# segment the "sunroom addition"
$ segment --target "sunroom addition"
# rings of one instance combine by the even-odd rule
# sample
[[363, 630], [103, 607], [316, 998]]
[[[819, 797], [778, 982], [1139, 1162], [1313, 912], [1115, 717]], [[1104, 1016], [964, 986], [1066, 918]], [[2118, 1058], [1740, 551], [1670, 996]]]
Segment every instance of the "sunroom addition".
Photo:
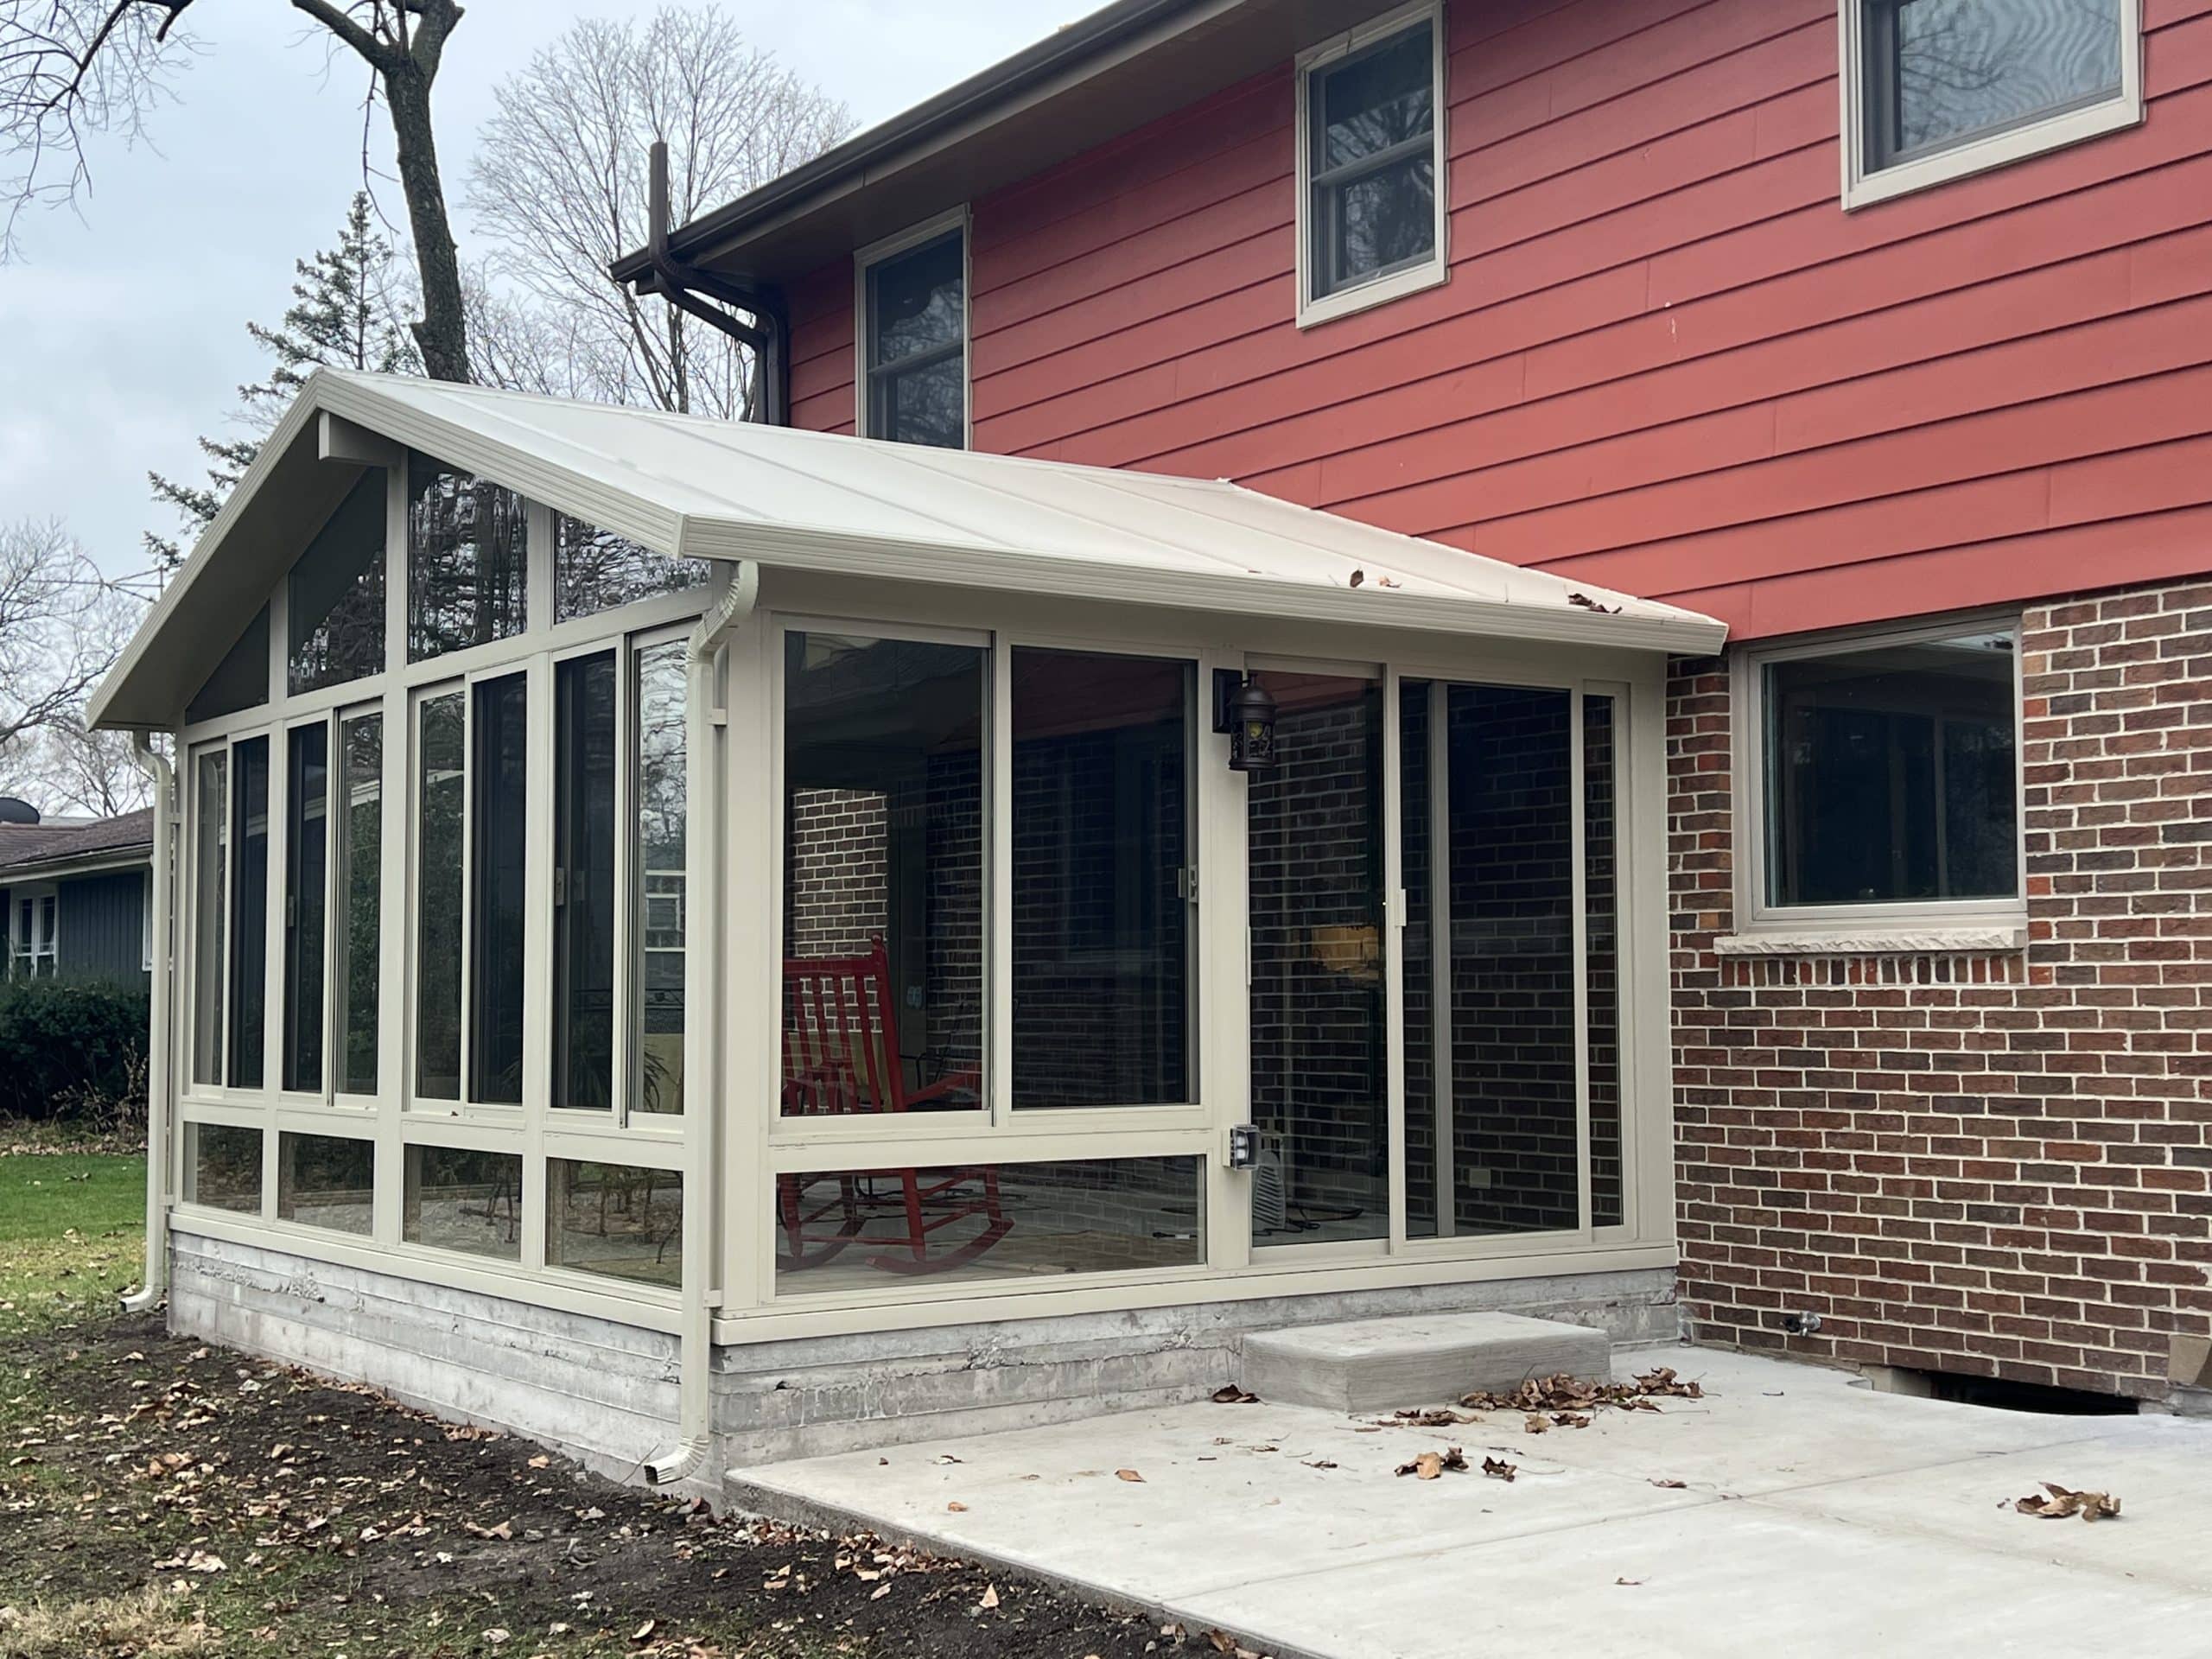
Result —
[[[871, 1357], [879, 1371], [944, 1332], [1157, 1309], [1152, 1321], [1319, 1319], [1383, 1298], [1466, 1306], [1469, 1286], [1672, 1268], [1659, 702], [1666, 654], [1713, 650], [1719, 624], [1216, 484], [741, 426], [410, 380], [318, 372], [93, 704], [100, 724], [173, 735], [175, 861], [160, 883], [175, 932], [157, 968], [156, 1247], [174, 1241], [178, 1321], [370, 1375], [622, 1460], [676, 1433], [693, 1473], [751, 1357], [908, 1332]], [[367, 1305], [414, 1300], [534, 1334], [533, 1363], [473, 1390], [451, 1380], [486, 1360], [415, 1344], [397, 1324], [289, 1306], [303, 1262]], [[648, 1357], [639, 1387], [577, 1419], [531, 1395], [594, 1347]]]

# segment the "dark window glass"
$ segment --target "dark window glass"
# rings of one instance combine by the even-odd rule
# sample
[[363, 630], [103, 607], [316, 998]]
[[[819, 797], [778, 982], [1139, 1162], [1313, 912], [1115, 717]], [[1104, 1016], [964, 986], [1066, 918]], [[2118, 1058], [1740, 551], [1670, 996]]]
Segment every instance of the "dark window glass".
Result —
[[373, 1141], [349, 1137], [283, 1133], [279, 1135], [276, 1212], [279, 1218], [339, 1231], [365, 1236], [372, 1232], [375, 1150]]
[[2007, 898], [2018, 896], [2015, 641], [2009, 632], [1978, 632], [1769, 663], [1763, 671], [1766, 728], [1768, 902], [1777, 906]]
[[988, 697], [987, 653], [979, 647], [796, 632], [785, 637], [784, 1112], [804, 1116], [976, 1108], [982, 1101], [985, 812], [982, 733]]
[[1312, 73], [1308, 79], [1310, 288], [1316, 298], [1427, 260], [1436, 252], [1436, 155], [1433, 24], [1427, 22]]
[[685, 915], [688, 819], [685, 727], [687, 676], [685, 642], [677, 639], [644, 647], [636, 653], [636, 834], [632, 930], [639, 1005], [635, 1024], [637, 1084], [632, 1097], [636, 1109], [651, 1113], [681, 1113], [684, 1105]]
[[264, 1133], [260, 1128], [202, 1123], [187, 1124], [188, 1147], [184, 1162], [187, 1186], [182, 1201], [204, 1207], [250, 1215], [260, 1214], [263, 1181]]
[[270, 694], [270, 621], [268, 607], [264, 605], [187, 706], [187, 723], [203, 721], [266, 703]]
[[1602, 696], [1584, 696], [1583, 763], [1587, 1055], [1593, 1226], [1616, 1225], [1624, 1220], [1620, 1032], [1620, 947], [1618, 904], [1618, 750], [1613, 698]]
[[225, 982], [227, 913], [226, 880], [228, 867], [228, 751], [219, 745], [199, 754], [196, 764], [194, 892], [194, 938], [193, 952], [194, 1005], [192, 1028], [193, 1082], [217, 1086], [223, 1081], [222, 1046], [225, 1029]]
[[340, 725], [341, 752], [337, 791], [339, 903], [333, 989], [337, 1008], [334, 1027], [339, 1046], [336, 1090], [340, 1094], [374, 1095], [378, 1082], [383, 804], [382, 715], [372, 713], [345, 719]]
[[1248, 802], [1251, 1044], [1250, 1119], [1264, 1135], [1252, 1185], [1255, 1244], [1386, 1237], [1389, 1176], [1382, 944], [1382, 686], [1371, 678], [1262, 671], [1254, 676], [1278, 705], [1274, 768], [1249, 776]]
[[678, 1171], [550, 1159], [545, 1257], [550, 1266], [652, 1285], [676, 1287], [682, 1282], [683, 1176]]
[[1025, 649], [1014, 653], [1012, 697], [1013, 782], [1013, 1091], [1016, 1106], [1077, 1106], [1179, 1103], [1191, 1099], [1191, 901], [1195, 879], [1191, 850], [1189, 759], [1193, 671], [1187, 662]]
[[709, 565], [704, 560], [669, 558], [638, 543], [557, 513], [554, 518], [556, 577], [555, 620], [559, 623], [657, 595], [702, 586], [708, 581]]
[[469, 1027], [471, 1099], [483, 1103], [520, 1103], [524, 1046], [524, 861], [529, 836], [525, 783], [527, 698], [525, 677], [517, 673], [474, 685], [471, 755]]
[[556, 669], [556, 842], [554, 959], [556, 1027], [553, 1101], [556, 1106], [604, 1109], [612, 1104], [615, 939], [616, 664], [612, 651], [562, 661]]
[[2121, 0], [1866, 0], [1867, 163], [1878, 168], [2120, 95], [2121, 89]]
[[966, 441], [965, 277], [964, 232], [957, 231], [867, 267], [868, 334], [865, 436], [940, 447], [963, 448]]
[[288, 675], [290, 691], [295, 694], [381, 672], [385, 666], [385, 624], [386, 474], [379, 467], [367, 470], [309, 544], [290, 573], [288, 589]]
[[456, 1101], [460, 1096], [466, 778], [466, 714], [463, 694], [455, 690], [424, 699], [418, 706], [416, 869], [417, 873], [416, 1092], [424, 1097]]
[[419, 454], [410, 458], [408, 577], [409, 660], [416, 661], [518, 634], [526, 625], [526, 506], [521, 496], [488, 481], [454, 471]]
[[297, 1092], [321, 1093], [328, 815], [328, 728], [319, 723], [289, 732], [287, 781], [288, 822], [286, 840], [283, 1089]]
[[523, 1159], [514, 1154], [427, 1146], [406, 1147], [401, 1235], [407, 1243], [515, 1262], [519, 1257], [519, 1222], [523, 1197]]
[[269, 740], [264, 737], [238, 742], [232, 749], [231, 936], [230, 1018], [226, 1046], [228, 1083], [234, 1088], [257, 1089], [263, 1085], [269, 882]]

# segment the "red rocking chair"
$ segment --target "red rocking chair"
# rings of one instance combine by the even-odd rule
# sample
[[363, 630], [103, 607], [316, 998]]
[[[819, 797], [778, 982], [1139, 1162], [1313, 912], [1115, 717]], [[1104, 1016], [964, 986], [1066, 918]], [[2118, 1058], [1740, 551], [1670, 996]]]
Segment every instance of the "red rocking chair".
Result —
[[[868, 1258], [870, 1267], [912, 1275], [941, 1271], [981, 1256], [1006, 1236], [1014, 1224], [1001, 1211], [995, 1166], [944, 1168], [925, 1181], [916, 1168], [854, 1171], [820, 1175], [781, 1174], [777, 1180], [781, 1267], [793, 1271], [823, 1265], [856, 1243], [880, 1250]], [[785, 959], [784, 969], [782, 1110], [787, 1117], [906, 1112], [978, 1088], [981, 1076], [971, 1068], [909, 1090], [901, 1065], [887, 949], [879, 937], [863, 957]], [[950, 1225], [981, 1217], [982, 1230], [950, 1249], [932, 1249], [932, 1236]], [[903, 1225], [903, 1234], [861, 1237], [872, 1220]]]

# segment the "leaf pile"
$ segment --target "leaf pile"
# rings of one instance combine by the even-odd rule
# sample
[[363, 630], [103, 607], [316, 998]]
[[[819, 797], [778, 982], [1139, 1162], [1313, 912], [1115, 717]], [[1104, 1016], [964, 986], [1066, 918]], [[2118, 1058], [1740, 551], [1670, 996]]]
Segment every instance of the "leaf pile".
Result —
[[2069, 1489], [2053, 1483], [2044, 1482], [2042, 1494], [2031, 1493], [2015, 1500], [2012, 1507], [2019, 1513], [2044, 1519], [2065, 1519], [2078, 1514], [2087, 1522], [2120, 1516], [2120, 1501], [2107, 1493]]

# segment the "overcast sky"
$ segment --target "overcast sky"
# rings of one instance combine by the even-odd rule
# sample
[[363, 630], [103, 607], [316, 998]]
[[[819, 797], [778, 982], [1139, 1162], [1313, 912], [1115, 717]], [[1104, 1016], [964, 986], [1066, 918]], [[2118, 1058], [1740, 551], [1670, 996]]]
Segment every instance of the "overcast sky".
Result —
[[[351, 56], [329, 57], [324, 35], [302, 27], [280, 0], [203, 0], [190, 14], [207, 49], [181, 82], [181, 103], [158, 113], [152, 149], [104, 143], [93, 152], [94, 191], [80, 210], [29, 216], [22, 261], [0, 267], [0, 521], [58, 516], [117, 575], [143, 568], [142, 531], [175, 531], [174, 515], [149, 499], [147, 470], [198, 480], [197, 434], [219, 429], [241, 382], [261, 378], [269, 363], [244, 332], [247, 319], [275, 323], [288, 302], [294, 260], [332, 242], [359, 174], [365, 71]], [[727, 2], [751, 40], [849, 104], [863, 126], [882, 119], [1085, 13], [1097, 0], [747, 0]], [[490, 109], [492, 88], [575, 18], [652, 10], [624, 0], [474, 0], [448, 51], [434, 96], [442, 163], [465, 258], [474, 251], [461, 201], [476, 128]], [[393, 219], [404, 222], [397, 186], [379, 186], [379, 199]]]

